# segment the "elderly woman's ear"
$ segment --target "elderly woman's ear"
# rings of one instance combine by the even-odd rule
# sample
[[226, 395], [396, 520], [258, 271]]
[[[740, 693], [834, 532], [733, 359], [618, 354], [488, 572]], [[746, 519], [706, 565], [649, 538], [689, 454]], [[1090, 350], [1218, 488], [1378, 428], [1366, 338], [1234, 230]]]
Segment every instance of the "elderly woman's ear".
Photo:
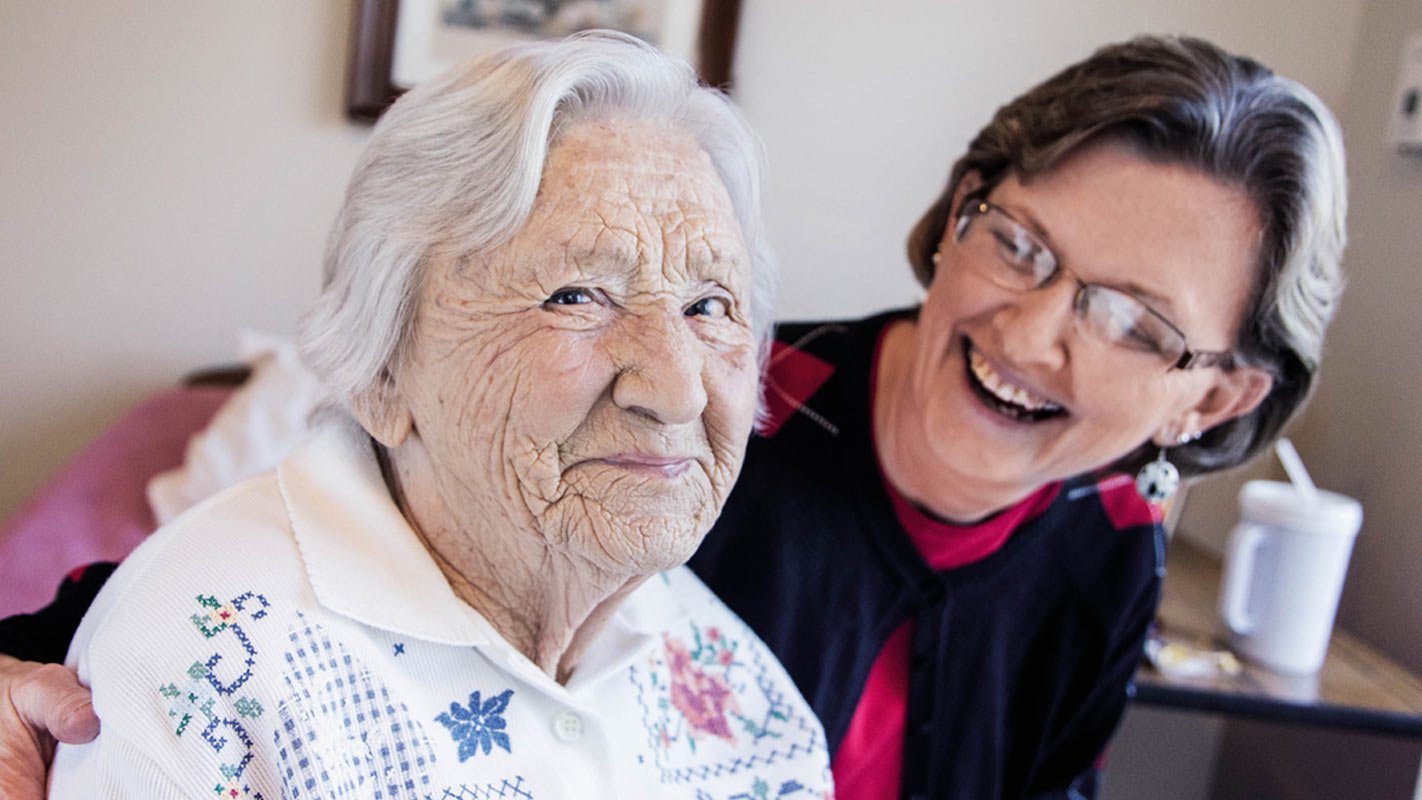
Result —
[[375, 383], [363, 392], [351, 398], [350, 405], [352, 413], [364, 429], [381, 444], [390, 449], [398, 448], [405, 440], [413, 427], [412, 416], [398, 388], [396, 380], [387, 369], [383, 371]]

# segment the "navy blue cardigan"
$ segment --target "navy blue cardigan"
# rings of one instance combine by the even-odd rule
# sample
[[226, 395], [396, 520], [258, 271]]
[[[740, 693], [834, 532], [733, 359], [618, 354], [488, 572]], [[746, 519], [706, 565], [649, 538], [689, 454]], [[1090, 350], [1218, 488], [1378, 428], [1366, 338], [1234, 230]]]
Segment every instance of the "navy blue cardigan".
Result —
[[833, 753], [843, 739], [871, 666], [892, 631], [912, 618], [911, 669], [901, 797], [949, 798], [1077, 797], [1094, 795], [1096, 763], [1125, 708], [1129, 684], [1158, 601], [1164, 541], [1148, 507], [1125, 476], [1099, 476], [1066, 482], [1045, 512], [1020, 526], [1001, 549], [981, 561], [939, 573], [926, 565], [895, 516], [876, 464], [870, 429], [870, 369], [880, 332], [899, 312], [858, 322], [780, 327], [767, 390], [772, 416], [769, 434], [754, 437], [740, 478], [718, 523], [691, 563], [698, 575], [761, 635], [787, 668], [824, 723]]

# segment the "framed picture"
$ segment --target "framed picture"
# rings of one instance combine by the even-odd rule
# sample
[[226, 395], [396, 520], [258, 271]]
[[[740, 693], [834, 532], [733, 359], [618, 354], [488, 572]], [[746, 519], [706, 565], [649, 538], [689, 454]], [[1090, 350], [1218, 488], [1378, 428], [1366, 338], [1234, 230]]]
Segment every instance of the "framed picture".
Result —
[[355, 120], [374, 121], [406, 89], [443, 71], [458, 61], [512, 42], [540, 38], [558, 38], [586, 28], [614, 28], [640, 37], [695, 64], [705, 84], [730, 89], [730, 71], [741, 0], [356, 0], [347, 91], [347, 114]]

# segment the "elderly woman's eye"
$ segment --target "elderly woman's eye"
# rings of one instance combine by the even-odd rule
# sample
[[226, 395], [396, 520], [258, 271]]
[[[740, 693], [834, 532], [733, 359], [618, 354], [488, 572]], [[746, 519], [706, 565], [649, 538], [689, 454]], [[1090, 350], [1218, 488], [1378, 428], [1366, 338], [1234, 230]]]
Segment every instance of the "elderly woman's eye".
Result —
[[581, 305], [594, 302], [594, 297], [589, 290], [578, 287], [566, 287], [554, 292], [544, 301], [544, 305]]
[[717, 318], [729, 317], [731, 308], [730, 303], [726, 298], [718, 296], [708, 296], [700, 299], [688, 306], [684, 313], [687, 316], [705, 316]]

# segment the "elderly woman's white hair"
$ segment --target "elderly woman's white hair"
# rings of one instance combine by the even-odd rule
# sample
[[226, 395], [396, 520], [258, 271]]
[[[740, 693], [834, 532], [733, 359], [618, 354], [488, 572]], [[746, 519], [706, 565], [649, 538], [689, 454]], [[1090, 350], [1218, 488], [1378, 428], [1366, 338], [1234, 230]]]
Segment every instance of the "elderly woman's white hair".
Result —
[[760, 225], [763, 149], [741, 114], [719, 91], [699, 85], [691, 66], [631, 37], [611, 32], [590, 32], [559, 41], [520, 45], [471, 61], [406, 94], [385, 113], [355, 169], [326, 248], [322, 292], [303, 321], [300, 339], [303, 358], [338, 400], [348, 406], [363, 399], [399, 357], [412, 328], [424, 272], [434, 260], [467, 258], [500, 245], [520, 230], [534, 204], [548, 152], [566, 126], [584, 119], [623, 117], [668, 124], [688, 132], [709, 155], [730, 196], [752, 263], [751, 316], [763, 361], [770, 340], [777, 270]]

